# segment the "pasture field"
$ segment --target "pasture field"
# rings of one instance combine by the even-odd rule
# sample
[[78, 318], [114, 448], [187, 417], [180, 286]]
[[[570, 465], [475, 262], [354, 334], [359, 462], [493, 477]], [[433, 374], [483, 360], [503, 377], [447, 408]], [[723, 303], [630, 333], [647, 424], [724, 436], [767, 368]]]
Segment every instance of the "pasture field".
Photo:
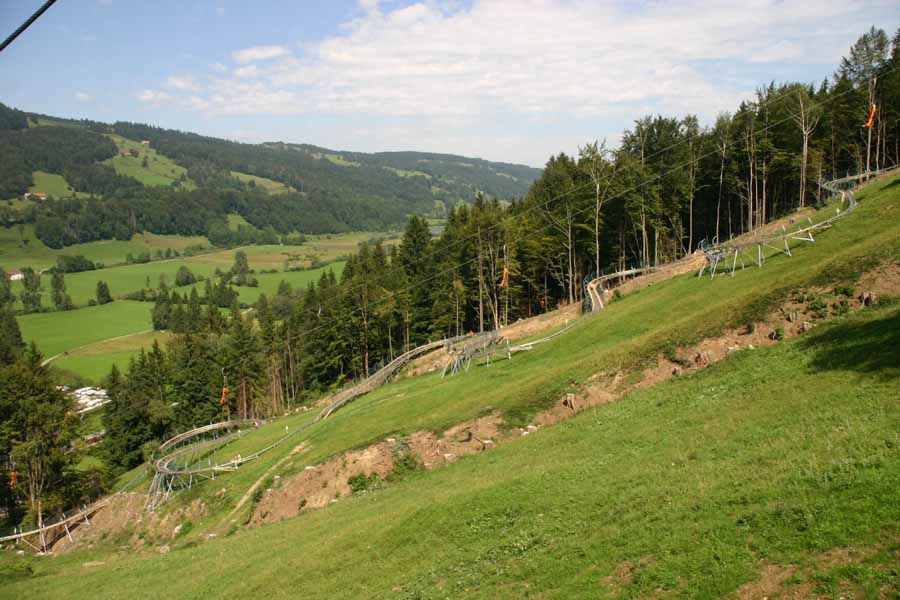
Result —
[[43, 192], [55, 198], [73, 197], [88, 197], [89, 194], [74, 191], [62, 175], [53, 174], [41, 171], [34, 171], [33, 174], [34, 185], [28, 188], [28, 192]]
[[155, 341], [164, 347], [172, 335], [168, 332], [156, 331], [150, 331], [101, 341], [79, 347], [56, 359], [51, 363], [56, 367], [74, 373], [95, 383], [99, 383], [108, 374], [114, 363], [122, 373], [126, 372], [130, 359], [142, 349], [149, 350]]
[[150, 318], [151, 303], [127, 301], [117, 301], [101, 306], [87, 307], [73, 311], [63, 311], [22, 315], [17, 317], [25, 343], [35, 342], [46, 359], [86, 345], [120, 336], [132, 334], [152, 329]]
[[267, 193], [274, 194], [286, 193], [294, 189], [281, 182], [270, 179], [236, 171], [231, 171], [230, 174], [234, 177], [244, 182], [252, 182], [258, 187], [262, 187]]
[[42, 241], [35, 237], [33, 225], [27, 224], [20, 226], [0, 228], [0, 266], [7, 270], [29, 266], [37, 270], [49, 268], [56, 264], [56, 258], [61, 255], [82, 255], [93, 261], [111, 265], [124, 263], [127, 254], [137, 255], [147, 251], [153, 255], [158, 251], [168, 248], [180, 251], [190, 246], [209, 246], [208, 240], [202, 236], [181, 236], [146, 233], [135, 234], [130, 241], [104, 240], [69, 246], [58, 250], [47, 247]]
[[239, 294], [239, 302], [250, 304], [254, 303], [263, 292], [270, 298], [276, 293], [281, 281], [287, 281], [293, 289], [305, 289], [309, 283], [318, 281], [322, 274], [330, 270], [334, 271], [335, 276], [339, 279], [345, 265], [345, 261], [337, 261], [320, 268], [304, 270], [261, 274], [254, 275], [260, 284], [256, 287], [235, 287]]
[[238, 214], [234, 213], [229, 213], [226, 217], [226, 221], [229, 227], [232, 231], [236, 231], [238, 227], [242, 225], [248, 227], [253, 227], [244, 217]]
[[[592, 407], [558, 424], [522, 436], [513, 431], [569, 392], [577, 394], [615, 374], [632, 383], [676, 349], [765, 318], [799, 289], [854, 286], [863, 272], [885, 262], [900, 260], [900, 186], [883, 181], [864, 190], [859, 209], [809, 245], [794, 244], [793, 257], [774, 256], [762, 267], [712, 279], [686, 274], [627, 295], [566, 334], [489, 366], [474, 365], [468, 373], [442, 379], [438, 374], [398, 379], [305, 429], [315, 412], [275, 420], [222, 449], [224, 455], [247, 454], [294, 429], [295, 437], [258, 459], [174, 499], [162, 509], [170, 512], [202, 500], [208, 512], [192, 521], [189, 534], [153, 541], [142, 554], [118, 549], [132, 532], [53, 559], [3, 554], [0, 564], [27, 564], [35, 572], [3, 586], [9, 597], [156, 597], [162, 588], [172, 597], [295, 597], [300, 589], [306, 598], [700, 598], [735, 597], [740, 587], [761, 580], [775, 589], [745, 590], [741, 597], [893, 597], [900, 584], [900, 503], [900, 299], [881, 297], [879, 304], [819, 323], [807, 334], [767, 346], [737, 350], [705, 369], [694, 369], [650, 387], [631, 387], [620, 400]], [[435, 470], [409, 469], [330, 505], [275, 524], [242, 528], [255, 503], [231, 513], [255, 483], [277, 489], [286, 478], [348, 450], [425, 430], [439, 433], [461, 422], [491, 413], [502, 414], [509, 439], [492, 449]]]
[[[228, 270], [233, 263], [235, 250], [227, 250], [209, 254], [152, 261], [147, 263], [121, 265], [97, 270], [65, 274], [66, 291], [78, 307], [85, 307], [90, 300], [95, 298], [97, 282], [102, 280], [107, 283], [114, 298], [121, 298], [130, 293], [146, 288], [157, 288], [162, 276], [170, 289], [174, 284], [176, 274], [181, 266], [186, 266], [197, 276], [212, 277], [217, 269]], [[46, 273], [42, 276], [43, 298], [43, 306], [49, 306], [52, 274]], [[13, 282], [14, 293], [19, 294], [23, 288], [21, 282]]]
[[[129, 176], [138, 180], [146, 186], [169, 186], [180, 180], [181, 176], [186, 174], [187, 170], [168, 158], [158, 153], [154, 148], [145, 146], [138, 142], [113, 134], [107, 134], [115, 143], [119, 151], [118, 155], [104, 161], [115, 169], [118, 174]], [[196, 187], [190, 179], [181, 182], [180, 186], [189, 190]], [[137, 151], [138, 156], [122, 156], [123, 152]], [[143, 164], [145, 157], [147, 162], [147, 167]]]
[[[161, 275], [170, 287], [174, 285], [175, 276], [180, 266], [186, 266], [197, 276], [212, 277], [216, 270], [228, 271], [234, 263], [235, 253], [240, 249], [246, 253], [251, 267], [262, 284], [274, 290], [281, 278], [304, 285], [310, 271], [275, 274], [261, 274], [262, 270], [282, 270], [296, 266], [308, 267], [315, 260], [325, 262], [334, 261], [355, 251], [359, 242], [374, 237], [372, 233], [352, 233], [332, 236], [319, 236], [300, 246], [264, 245], [231, 249], [138, 264], [123, 264], [98, 270], [65, 274], [66, 290], [76, 305], [82, 307], [95, 297], [97, 281], [107, 282], [115, 299], [146, 287], [157, 288]], [[23, 261], [28, 261], [35, 268], [47, 268], [54, 265], [57, 256], [82, 254], [91, 259], [103, 262], [122, 259], [129, 252], [135, 255], [145, 251], [155, 255], [156, 251], [168, 247], [182, 250], [187, 246], [206, 242], [206, 238], [177, 236], [136, 235], [130, 242], [102, 241], [72, 246], [59, 250], [49, 249], [33, 236], [33, 229], [27, 225], [23, 229], [25, 244], [21, 243], [18, 227], [0, 229], [0, 265], [7, 269], [24, 266]], [[43, 306], [50, 307], [51, 273], [45, 273], [42, 277]], [[13, 291], [18, 295], [22, 289], [22, 282], [13, 282]], [[259, 294], [251, 292], [248, 297], [256, 298]]]
[[330, 261], [340, 258], [344, 258], [357, 251], [360, 243], [377, 239], [381, 239], [386, 247], [392, 245], [399, 244], [401, 234], [396, 232], [373, 233], [369, 232], [354, 232], [343, 234], [306, 235], [307, 243], [297, 248], [309, 252], [313, 252], [323, 261]]

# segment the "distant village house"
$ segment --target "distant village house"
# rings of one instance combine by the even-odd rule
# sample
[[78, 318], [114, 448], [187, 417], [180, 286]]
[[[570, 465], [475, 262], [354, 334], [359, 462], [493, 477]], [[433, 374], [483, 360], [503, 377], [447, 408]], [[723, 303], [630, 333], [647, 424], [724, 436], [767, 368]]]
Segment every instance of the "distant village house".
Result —
[[7, 280], [14, 281], [22, 280], [24, 277], [23, 273], [17, 269], [12, 269], [6, 273]]
[[48, 196], [48, 193], [38, 192], [31, 192], [23, 194], [25, 199], [46, 200]]
[[150, 145], [150, 141], [148, 140], [143, 140], [142, 139], [141, 144], [145, 146], [149, 146]]

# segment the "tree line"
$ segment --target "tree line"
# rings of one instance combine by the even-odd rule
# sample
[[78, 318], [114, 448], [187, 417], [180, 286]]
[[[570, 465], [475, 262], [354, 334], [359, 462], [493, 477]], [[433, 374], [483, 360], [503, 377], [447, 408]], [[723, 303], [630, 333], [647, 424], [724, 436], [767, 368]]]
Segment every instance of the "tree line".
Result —
[[[226, 325], [218, 312], [202, 311], [203, 299], [162, 293], [164, 312], [190, 324], [190, 347], [234, 343], [241, 351], [211, 353], [215, 365], [197, 362], [203, 395], [174, 397], [180, 406], [207, 405], [223, 371], [237, 392], [224, 408], [241, 415], [266, 416], [366, 376], [414, 344], [467, 332], [497, 329], [515, 320], [581, 300], [584, 282], [592, 273], [669, 262], [696, 251], [702, 240], [722, 240], [755, 230], [776, 217], [823, 202], [819, 180], [898, 164], [900, 86], [900, 33], [890, 42], [884, 32], [873, 28], [860, 37], [831, 79], [816, 85], [802, 83], [768, 84], [730, 113], [723, 113], [711, 124], [703, 126], [695, 116], [673, 117], [650, 115], [637, 119], [615, 149], [602, 142], [586, 143], [575, 156], [553, 155], [526, 195], [506, 203], [479, 195], [473, 203], [451, 209], [442, 232], [436, 238], [423, 218], [411, 216], [399, 246], [363, 243], [347, 263], [340, 277], [328, 272], [306, 289], [294, 290], [284, 283], [273, 297], [261, 296], [252, 313], [234, 312]], [[169, 352], [184, 352], [183, 339], [171, 351], [159, 349], [160, 364], [175, 364]], [[143, 391], [148, 398], [172, 385], [165, 380]], [[877, 107], [871, 128], [864, 127], [872, 103]], [[184, 376], [171, 367], [171, 378]]]
[[[160, 326], [181, 330], [165, 348], [156, 346], [136, 357], [125, 374], [114, 370], [106, 381], [113, 400], [104, 418], [108, 458], [119, 470], [138, 464], [149, 448], [174, 432], [234, 414], [239, 417], [276, 415], [367, 375], [415, 344], [452, 335], [489, 330], [582, 299], [584, 282], [593, 273], [637, 265], [659, 265], [694, 252], [701, 243], [754, 231], [774, 218], [824, 202], [817, 181], [899, 164], [900, 32], [892, 40], [875, 28], [862, 35], [831, 79], [816, 85], [793, 83], [764, 85], [753, 97], [707, 126], [691, 115], [680, 117], [651, 115], [637, 119], [615, 149], [600, 141], [584, 145], [575, 156], [555, 155], [525, 195], [507, 202], [483, 196], [450, 210], [442, 232], [434, 236], [425, 218], [411, 216], [399, 245], [362, 243], [339, 276], [330, 271], [302, 290], [283, 283], [272, 297], [261, 295], [252, 311], [241, 311], [232, 300], [230, 316], [218, 309], [229, 300], [218, 297], [212, 281], [202, 297], [195, 291], [186, 297], [160, 289], [154, 309]], [[243, 265], [236, 265], [231, 276], [247, 275]], [[871, 128], [864, 127], [874, 105]], [[226, 378], [229, 392], [220, 400]]]

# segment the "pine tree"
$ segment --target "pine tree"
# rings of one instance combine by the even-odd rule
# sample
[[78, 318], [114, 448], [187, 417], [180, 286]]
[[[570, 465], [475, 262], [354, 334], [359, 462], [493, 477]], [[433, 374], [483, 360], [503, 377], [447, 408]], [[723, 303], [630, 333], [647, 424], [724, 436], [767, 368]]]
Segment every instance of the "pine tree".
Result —
[[23, 280], [23, 290], [21, 293], [20, 298], [25, 313], [31, 313], [41, 311], [41, 279], [39, 274], [29, 267], [22, 268]]
[[96, 300], [98, 304], [103, 305], [112, 302], [112, 298], [108, 284], [102, 280], [98, 280], [96, 287]]
[[78, 453], [71, 450], [72, 441], [77, 437], [77, 419], [71, 397], [58, 390], [46, 368], [41, 365], [42, 357], [33, 343], [24, 357], [11, 365], [0, 369], [0, 396], [10, 409], [13, 428], [2, 427], [11, 434], [6, 442], [10, 448], [10, 458], [16, 465], [21, 477], [15, 491], [28, 502], [29, 513], [37, 524], [42, 523], [44, 513], [65, 508], [65, 476], [78, 460]]

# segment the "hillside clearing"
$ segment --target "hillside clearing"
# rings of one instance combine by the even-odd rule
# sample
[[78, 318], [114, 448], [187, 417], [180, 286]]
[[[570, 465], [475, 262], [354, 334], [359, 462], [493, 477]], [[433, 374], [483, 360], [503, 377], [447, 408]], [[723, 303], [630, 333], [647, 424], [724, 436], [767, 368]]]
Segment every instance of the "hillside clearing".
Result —
[[295, 190], [281, 182], [270, 179], [236, 171], [231, 171], [230, 174], [234, 177], [244, 182], [252, 182], [255, 186], [260, 187], [270, 194], [275, 194], [286, 193]]
[[119, 151], [116, 156], [104, 161], [115, 169], [117, 173], [132, 177], [147, 186], [170, 186], [176, 184], [184, 189], [189, 190], [196, 187], [192, 181], [186, 178], [186, 169], [167, 157], [160, 154], [153, 148], [115, 134], [106, 134], [115, 143]]

